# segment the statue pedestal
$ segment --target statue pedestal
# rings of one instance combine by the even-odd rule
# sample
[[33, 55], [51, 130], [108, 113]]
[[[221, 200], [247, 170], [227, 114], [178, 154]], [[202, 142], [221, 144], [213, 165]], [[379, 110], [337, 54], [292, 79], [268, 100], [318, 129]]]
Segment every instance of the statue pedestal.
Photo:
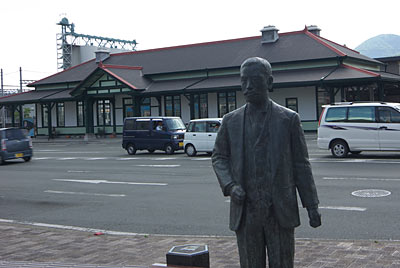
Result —
[[181, 246], [175, 246], [166, 254], [167, 263], [166, 265], [162, 264], [153, 264], [152, 268], [164, 267], [189, 268], [210, 268], [209, 259], [208, 245], [183, 245]]

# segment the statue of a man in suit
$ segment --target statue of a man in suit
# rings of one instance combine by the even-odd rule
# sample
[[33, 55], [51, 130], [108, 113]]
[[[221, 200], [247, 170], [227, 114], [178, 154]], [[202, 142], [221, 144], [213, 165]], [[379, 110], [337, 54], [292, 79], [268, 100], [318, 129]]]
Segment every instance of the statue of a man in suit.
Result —
[[224, 195], [231, 197], [230, 208], [230, 229], [236, 232], [241, 268], [266, 268], [266, 247], [270, 268], [293, 267], [294, 259], [294, 228], [300, 225], [297, 197], [296, 190], [298, 191], [303, 207], [307, 208], [310, 226], [315, 227], [321, 226], [321, 218], [318, 208], [319, 202], [310, 164], [304, 135], [298, 114], [269, 100], [268, 92], [272, 87], [273, 80], [271, 66], [267, 60], [255, 57], [245, 60], [241, 66], [240, 71], [242, 90], [247, 103], [238, 109], [224, 116], [222, 123], [217, 136], [212, 157], [213, 167]]

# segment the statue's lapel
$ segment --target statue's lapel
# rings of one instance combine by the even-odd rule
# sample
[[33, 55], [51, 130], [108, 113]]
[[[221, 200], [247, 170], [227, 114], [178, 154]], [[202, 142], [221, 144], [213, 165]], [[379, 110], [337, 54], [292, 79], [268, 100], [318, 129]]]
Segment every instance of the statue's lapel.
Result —
[[268, 147], [267, 146], [269, 163], [271, 168], [271, 175], [274, 179], [276, 172], [279, 162], [284, 146], [281, 141], [285, 138], [280, 136], [285, 134], [281, 131], [280, 126], [283, 125], [279, 122], [280, 118], [279, 113], [275, 104], [271, 101], [270, 123], [268, 125], [269, 128]]

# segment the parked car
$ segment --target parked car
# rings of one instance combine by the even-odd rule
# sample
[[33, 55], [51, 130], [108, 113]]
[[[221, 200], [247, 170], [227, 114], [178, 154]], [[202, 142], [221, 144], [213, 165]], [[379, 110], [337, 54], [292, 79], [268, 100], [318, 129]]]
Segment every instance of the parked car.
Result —
[[4, 161], [12, 159], [22, 158], [27, 162], [31, 160], [33, 153], [32, 146], [32, 142], [31, 138], [25, 135], [26, 130], [17, 128], [0, 128], [0, 165], [4, 163]]
[[156, 150], [163, 150], [168, 154], [173, 154], [175, 151], [183, 149], [183, 144], [184, 134], [186, 130], [185, 126], [180, 117], [129, 117], [124, 119], [122, 147], [131, 155], [134, 155], [137, 150], [148, 150], [151, 154]]
[[217, 133], [222, 121], [222, 118], [207, 118], [205, 119], [199, 119], [191, 120], [187, 128], [184, 138], [184, 145], [185, 151], [188, 156], [195, 156], [199, 152], [205, 152], [211, 154], [213, 150], [216, 137]]
[[347, 156], [349, 152], [353, 154], [358, 154], [364, 151], [400, 151], [400, 103], [371, 102], [369, 103], [355, 103], [349, 102], [323, 106], [323, 111], [320, 117], [318, 131], [318, 147], [322, 149], [330, 149], [333, 156], [339, 158], [343, 158]]

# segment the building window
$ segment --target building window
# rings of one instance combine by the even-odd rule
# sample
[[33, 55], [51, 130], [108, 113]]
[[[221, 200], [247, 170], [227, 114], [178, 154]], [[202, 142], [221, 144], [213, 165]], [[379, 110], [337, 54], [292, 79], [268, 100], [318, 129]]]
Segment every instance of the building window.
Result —
[[296, 112], [298, 112], [298, 99], [296, 98], [286, 98], [286, 107]]
[[175, 95], [177, 96], [165, 96], [164, 101], [165, 99], [165, 115], [168, 116], [175, 116], [180, 117], [181, 115], [181, 99], [179, 95]]
[[65, 125], [65, 107], [63, 102], [61, 103], [57, 103], [56, 105], [57, 109], [56, 110], [57, 122], [57, 126], [60, 127], [64, 127]]
[[192, 95], [193, 100], [193, 104], [192, 108], [193, 110], [192, 119], [205, 118], [209, 117], [208, 116], [208, 103], [207, 94], [196, 94]]
[[141, 116], [151, 116], [151, 101], [150, 97], [146, 97], [148, 98], [143, 98], [140, 106]]
[[111, 105], [110, 100], [98, 100], [97, 103], [97, 125], [100, 126], [110, 126], [111, 124]]
[[48, 127], [48, 106], [46, 104], [42, 104], [41, 106], [42, 112], [42, 127]]
[[226, 114], [236, 109], [236, 92], [225, 92], [221, 93], [218, 93], [218, 115], [219, 117], [223, 117]]
[[84, 106], [84, 102], [82, 101], [78, 101], [76, 105], [77, 105], [77, 126], [80, 127], [85, 126], [85, 119]]
[[124, 98], [123, 101], [123, 117], [133, 117], [134, 115], [134, 109], [133, 102], [132, 98]]

